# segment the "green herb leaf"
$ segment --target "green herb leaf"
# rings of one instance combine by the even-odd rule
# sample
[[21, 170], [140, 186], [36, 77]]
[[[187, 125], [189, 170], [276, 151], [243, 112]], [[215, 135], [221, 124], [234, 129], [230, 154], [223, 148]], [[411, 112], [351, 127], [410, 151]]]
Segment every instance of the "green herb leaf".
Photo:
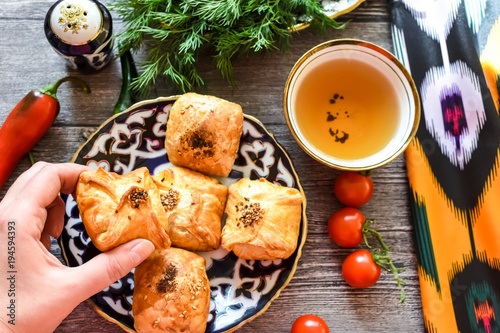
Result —
[[144, 97], [148, 95], [151, 88], [159, 77], [164, 77], [180, 91], [185, 92], [204, 84], [196, 66], [200, 51], [207, 46], [212, 51], [216, 66], [223, 78], [234, 84], [232, 63], [236, 58], [273, 50], [288, 50], [291, 37], [299, 18], [306, 17], [314, 29], [325, 31], [329, 28], [343, 28], [344, 26], [324, 14], [321, 4], [315, 0], [117, 0], [110, 7], [123, 19], [126, 29], [117, 35], [117, 39], [123, 46], [122, 51], [130, 49], [136, 51], [142, 48], [148, 51], [146, 60], [138, 63], [141, 73], [134, 81], [132, 87]]

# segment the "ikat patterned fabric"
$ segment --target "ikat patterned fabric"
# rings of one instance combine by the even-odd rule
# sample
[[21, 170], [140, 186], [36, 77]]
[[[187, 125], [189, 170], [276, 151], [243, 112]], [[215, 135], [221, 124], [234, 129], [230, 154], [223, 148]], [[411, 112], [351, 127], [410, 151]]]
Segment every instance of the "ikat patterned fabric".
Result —
[[411, 193], [411, 203], [425, 326], [426, 332], [500, 332], [500, 167], [499, 154], [500, 132], [499, 106], [500, 42], [500, 0], [389, 0], [395, 54], [409, 70], [419, 91], [422, 105], [422, 116], [416, 137], [406, 151], [407, 169]]

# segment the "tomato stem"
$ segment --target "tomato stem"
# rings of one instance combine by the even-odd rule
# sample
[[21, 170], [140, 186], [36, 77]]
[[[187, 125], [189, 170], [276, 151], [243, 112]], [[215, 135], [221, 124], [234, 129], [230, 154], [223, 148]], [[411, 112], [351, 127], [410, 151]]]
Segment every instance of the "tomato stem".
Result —
[[372, 252], [372, 257], [375, 263], [386, 270], [392, 272], [394, 279], [397, 283], [398, 288], [401, 290], [400, 301], [402, 303], [404, 303], [406, 297], [403, 285], [407, 283], [399, 277], [399, 273], [406, 271], [404, 268], [397, 268], [393, 263], [388, 253], [380, 250], [376, 250]]
[[371, 177], [374, 171], [374, 169], [369, 169], [371, 170], [365, 170], [359, 171], [360, 174], [366, 177]]
[[381, 236], [376, 230], [369, 226], [375, 221], [368, 219], [366, 219], [363, 225], [362, 230], [363, 237], [366, 245], [370, 248], [372, 247], [368, 244], [367, 235], [371, 235], [377, 240], [381, 247], [381, 249], [372, 249], [372, 257], [375, 263], [386, 270], [392, 272], [394, 279], [397, 283], [398, 289], [399, 287], [401, 291], [400, 302], [404, 304], [406, 297], [403, 287], [403, 285], [407, 283], [399, 277], [399, 273], [406, 271], [404, 268], [399, 268], [395, 267], [389, 254], [390, 247], [386, 245]]
[[370, 235], [377, 239], [378, 242], [382, 248], [385, 252], [388, 252], [390, 248], [386, 245], [379, 233], [374, 229], [369, 226], [374, 222], [374, 221], [370, 219], [366, 219], [363, 225], [362, 230], [363, 237], [364, 241], [367, 246], [367, 247], [372, 248], [369, 244], [367, 239], [367, 235]]

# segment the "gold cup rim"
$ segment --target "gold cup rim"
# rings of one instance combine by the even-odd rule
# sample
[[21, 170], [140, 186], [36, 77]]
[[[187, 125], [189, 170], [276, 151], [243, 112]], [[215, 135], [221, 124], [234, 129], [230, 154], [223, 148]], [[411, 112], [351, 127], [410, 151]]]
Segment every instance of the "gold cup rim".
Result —
[[[330, 40], [317, 45], [309, 50], [299, 58], [299, 60], [295, 63], [288, 76], [285, 86], [283, 98], [283, 105], [285, 117], [288, 127], [295, 140], [306, 153], [314, 159], [323, 164], [336, 169], [352, 171], [362, 171], [375, 169], [389, 163], [401, 155], [415, 136], [419, 125], [421, 113], [421, 107], [419, 95], [413, 79], [408, 71], [402, 63], [390, 52], [384, 48], [373, 43], [358, 39], [345, 38], [341, 39]], [[384, 56], [387, 61], [393, 64], [400, 70], [411, 89], [411, 93], [413, 97], [415, 112], [412, 127], [403, 144], [388, 157], [381, 161], [369, 165], [357, 166], [348, 166], [336, 163], [319, 156], [304, 143], [300, 138], [294, 127], [291, 117], [291, 111], [288, 105], [288, 99], [290, 95], [291, 82], [297, 74], [298, 70], [306, 60], [318, 52], [331, 47], [340, 45], [352, 45], [364, 47], [372, 50]]]

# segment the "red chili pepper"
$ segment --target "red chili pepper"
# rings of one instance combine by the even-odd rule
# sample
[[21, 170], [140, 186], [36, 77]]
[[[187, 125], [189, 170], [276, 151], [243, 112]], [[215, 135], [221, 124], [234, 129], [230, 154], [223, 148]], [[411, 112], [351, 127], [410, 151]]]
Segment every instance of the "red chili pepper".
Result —
[[51, 126], [58, 114], [60, 109], [59, 101], [56, 96], [57, 88], [64, 82], [69, 81], [73, 81], [81, 85], [84, 91], [89, 93], [90, 89], [84, 81], [74, 77], [65, 77], [52, 84], [42, 88], [33, 90], [26, 95], [15, 107], [9, 115], [0, 129], [0, 190], [8, 178], [21, 158], [30, 151], [37, 142], [41, 139]]

